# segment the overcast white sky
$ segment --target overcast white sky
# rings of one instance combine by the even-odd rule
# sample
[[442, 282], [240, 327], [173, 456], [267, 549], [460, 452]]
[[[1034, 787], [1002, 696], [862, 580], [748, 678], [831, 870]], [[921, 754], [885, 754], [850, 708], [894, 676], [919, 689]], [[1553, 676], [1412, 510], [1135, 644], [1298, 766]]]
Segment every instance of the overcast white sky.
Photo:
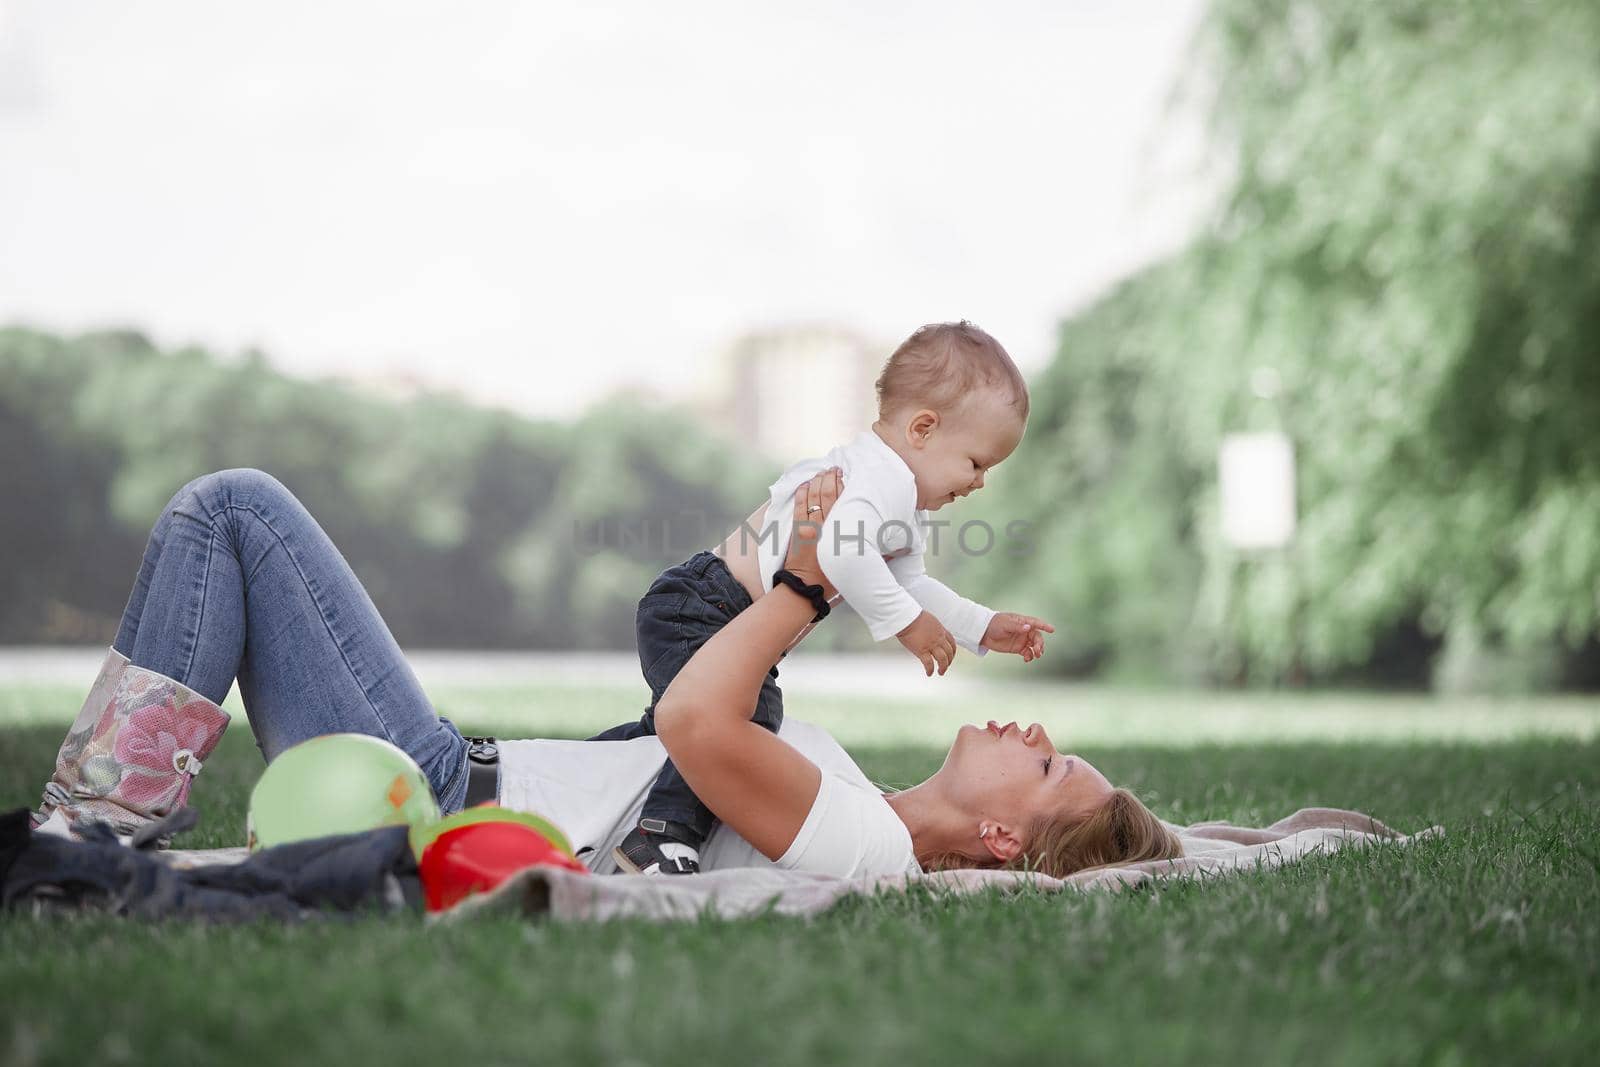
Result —
[[66, 330], [132, 324], [168, 343], [196, 342], [227, 351], [255, 345], [293, 373], [411, 374], [532, 413], [569, 415], [618, 387], [644, 385], [678, 397], [697, 389], [717, 353], [742, 331], [794, 322], [844, 324], [891, 343], [924, 321], [969, 317], [993, 331], [1027, 369], [1045, 362], [1059, 316], [1190, 233], [1202, 195], [1192, 174], [1196, 125], [1169, 98], [1199, 12], [1198, 0], [1096, 0], [989, 4], [513, 3], [151, 3], [0, 0], [0, 320]]

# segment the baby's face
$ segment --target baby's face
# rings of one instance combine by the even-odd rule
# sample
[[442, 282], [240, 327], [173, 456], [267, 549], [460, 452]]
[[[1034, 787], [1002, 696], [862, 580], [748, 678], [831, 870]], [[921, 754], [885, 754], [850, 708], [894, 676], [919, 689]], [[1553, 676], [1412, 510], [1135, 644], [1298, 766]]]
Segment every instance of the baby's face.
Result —
[[919, 509], [934, 511], [983, 487], [988, 472], [1015, 451], [1026, 427], [1003, 391], [993, 390], [970, 398], [966, 403], [938, 421], [925, 438], [913, 433], [908, 464], [915, 475]]

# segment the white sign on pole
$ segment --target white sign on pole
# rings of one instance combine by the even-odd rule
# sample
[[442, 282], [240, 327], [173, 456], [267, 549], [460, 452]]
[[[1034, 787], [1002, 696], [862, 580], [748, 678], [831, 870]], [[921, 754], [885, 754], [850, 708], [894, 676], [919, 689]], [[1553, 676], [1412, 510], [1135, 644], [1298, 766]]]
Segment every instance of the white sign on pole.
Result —
[[1292, 443], [1284, 433], [1273, 431], [1225, 435], [1219, 449], [1219, 482], [1222, 538], [1237, 550], [1282, 548], [1292, 540], [1296, 526], [1295, 485], [1295, 464]]

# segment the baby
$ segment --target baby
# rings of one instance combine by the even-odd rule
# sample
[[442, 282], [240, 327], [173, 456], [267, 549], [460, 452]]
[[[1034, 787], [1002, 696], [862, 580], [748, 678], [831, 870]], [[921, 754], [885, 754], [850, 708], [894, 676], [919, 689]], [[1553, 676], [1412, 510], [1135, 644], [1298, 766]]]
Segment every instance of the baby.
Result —
[[[608, 730], [594, 740], [624, 739], [654, 733], [654, 705], [692, 654], [740, 611], [772, 589], [793, 535], [793, 496], [818, 472], [837, 466], [843, 473], [843, 488], [818, 538], [818, 561], [825, 575], [879, 642], [893, 635], [931, 674], [947, 670], [958, 645], [980, 656], [991, 650], [1018, 654], [1027, 662], [1040, 657], [1049, 624], [1031, 616], [996, 612], [957, 594], [924, 571], [924, 549], [956, 534], [927, 514], [984, 487], [989, 472], [1015, 450], [1027, 425], [1028, 393], [1020, 372], [1000, 344], [986, 332], [966, 321], [922, 326], [892, 353], [876, 384], [880, 415], [870, 429], [824, 456], [794, 463], [771, 487], [768, 500], [721, 544], [661, 573], [640, 602], [636, 621], [639, 655], [653, 701], [641, 720]], [[700, 850], [715, 821], [669, 760], [648, 795], [638, 824], [613, 852], [624, 872], [674, 874], [697, 872]], [[775, 666], [764, 681], [751, 720], [776, 732], [783, 716]]]

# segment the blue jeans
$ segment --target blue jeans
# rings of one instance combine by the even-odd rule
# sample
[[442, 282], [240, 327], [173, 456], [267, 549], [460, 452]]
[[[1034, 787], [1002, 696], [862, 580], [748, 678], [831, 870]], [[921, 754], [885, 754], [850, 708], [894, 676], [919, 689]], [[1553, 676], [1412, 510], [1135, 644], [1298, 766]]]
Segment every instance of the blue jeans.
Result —
[[267, 761], [307, 738], [335, 732], [359, 732], [388, 740], [412, 756], [425, 773], [444, 812], [462, 808], [467, 788], [467, 746], [455, 725], [435, 712], [366, 591], [330, 539], [298, 500], [279, 481], [257, 470], [222, 470], [190, 482], [173, 497], [156, 521], [113, 646], [136, 665], [162, 673], [220, 704], [237, 678], [255, 741]]
[[[670, 684], [689, 659], [727, 623], [752, 604], [751, 598], [720, 557], [707, 550], [659, 574], [639, 603], [636, 618], [638, 652], [645, 679], [652, 693], [651, 704], [639, 720], [618, 725], [589, 740], [620, 740], [655, 734], [655, 707]], [[658, 818], [683, 824], [702, 844], [715, 823], [715, 817], [697, 797], [669, 757], [646, 798], [640, 818]], [[763, 680], [750, 720], [776, 733], [783, 720], [782, 692], [777, 684], [778, 670], [774, 665]]]

